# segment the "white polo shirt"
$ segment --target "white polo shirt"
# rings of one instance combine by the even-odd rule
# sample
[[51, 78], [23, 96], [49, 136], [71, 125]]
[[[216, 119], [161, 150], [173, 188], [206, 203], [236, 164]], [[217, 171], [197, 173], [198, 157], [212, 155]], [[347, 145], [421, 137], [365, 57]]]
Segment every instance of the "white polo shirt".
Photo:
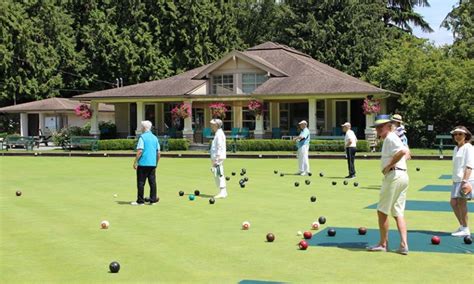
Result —
[[226, 159], [226, 138], [224, 133], [222, 129], [218, 129], [216, 132], [212, 142], [210, 152], [211, 160], [216, 161], [218, 156], [219, 158], [219, 162], [225, 159]]
[[[356, 147], [357, 141], [356, 135], [355, 134], [353, 130], [349, 129], [348, 129], [345, 134], [345, 146], [346, 148], [351, 147]], [[348, 146], [346, 146], [349, 141], [351, 141], [350, 145]]]
[[461, 148], [455, 147], [453, 154], [453, 170], [452, 174], [453, 182], [461, 182], [463, 179], [465, 169], [468, 167], [472, 168], [471, 174], [468, 180], [474, 180], [474, 147], [469, 143], [465, 143]]
[[[387, 136], [383, 141], [381, 156], [381, 170], [383, 170], [390, 162], [392, 158], [395, 154], [401, 150], [407, 148], [403, 144], [400, 138], [394, 132], [390, 132]], [[407, 169], [406, 159], [404, 155], [394, 166], [394, 167], [402, 169]]]

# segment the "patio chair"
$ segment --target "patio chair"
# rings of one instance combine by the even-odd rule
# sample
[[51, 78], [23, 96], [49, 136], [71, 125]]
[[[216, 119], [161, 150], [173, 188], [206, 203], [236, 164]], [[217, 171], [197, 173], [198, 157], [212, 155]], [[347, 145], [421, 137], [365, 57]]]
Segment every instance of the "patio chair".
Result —
[[281, 139], [281, 129], [278, 127], [274, 128], [272, 128], [272, 139]]
[[288, 135], [291, 136], [296, 136], [298, 135], [297, 130], [295, 127], [291, 127], [289, 130], [289, 131]]
[[239, 136], [240, 128], [232, 128], [230, 136], [230, 138], [234, 139], [239, 138]]
[[240, 136], [244, 139], [249, 138], [249, 128], [245, 127], [243, 127], [241, 133], [240, 131]]
[[341, 127], [333, 127], [332, 131], [332, 135], [335, 136], [339, 136], [343, 135], [343, 133]]
[[215, 138], [214, 137], [214, 134], [213, 136], [211, 128], [204, 128], [203, 130], [203, 134], [202, 134], [204, 138], [211, 139]]

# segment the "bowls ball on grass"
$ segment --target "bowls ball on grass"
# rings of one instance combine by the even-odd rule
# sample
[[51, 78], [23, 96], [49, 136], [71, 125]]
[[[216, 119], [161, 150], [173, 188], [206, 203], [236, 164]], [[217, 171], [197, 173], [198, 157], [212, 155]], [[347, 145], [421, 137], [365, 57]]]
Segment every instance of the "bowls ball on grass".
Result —
[[18, 197], [22, 195], [22, 192], [20, 191], [16, 191], [16, 196], [18, 196]]
[[194, 193], [195, 196], [199, 196], [200, 195], [200, 191], [199, 190], [195, 190]]
[[358, 182], [354, 182], [354, 187], [358, 187], [359, 183]]
[[367, 231], [368, 230], [364, 227], [360, 227], [358, 230], [358, 234], [361, 235], [366, 235]]
[[179, 196], [184, 196], [184, 191], [179, 191]]
[[320, 216], [318, 219], [318, 222], [321, 224], [325, 224], [327, 220], [326, 219], [324, 216]]
[[189, 201], [190, 200], [191, 201], [195, 200], [195, 195], [191, 194], [188, 196]]
[[278, 174], [278, 171], [276, 170], [274, 170], [274, 174]]
[[334, 186], [338, 184], [337, 183], [336, 181], [332, 181], [332, 185]]
[[318, 230], [320, 226], [319, 222], [315, 221], [316, 222], [313, 222], [311, 226], [313, 230]]
[[237, 174], [234, 172], [231, 173], [233, 177], [234, 176]]
[[348, 181], [346, 180], [344, 180], [343, 183], [344, 185], [348, 185]]
[[296, 187], [300, 186], [299, 185], [299, 182], [295, 182], [294, 185]]
[[441, 241], [441, 238], [438, 236], [433, 236], [431, 239], [431, 243], [434, 245], [439, 245]]
[[244, 180], [246, 182], [248, 182], [249, 178], [248, 180], [248, 177], [245, 177]]
[[308, 243], [306, 241], [302, 240], [303, 241], [300, 241], [298, 245], [300, 250], [307, 250], [308, 246]]
[[109, 269], [111, 273], [118, 273], [120, 269], [120, 264], [116, 261], [114, 261], [109, 264]]
[[275, 239], [275, 235], [272, 233], [268, 233], [266, 236], [267, 241], [269, 242], [273, 242]]
[[250, 227], [250, 222], [248, 221], [244, 221], [242, 224], [242, 229], [244, 230], [248, 230]]
[[463, 240], [464, 240], [464, 243], [469, 245], [472, 244], [472, 240], [471, 236], [465, 236]]
[[108, 229], [110, 225], [108, 221], [104, 220], [103, 220], [100, 225], [101, 227], [101, 229]]
[[308, 185], [312, 184], [311, 183], [311, 181], [309, 180], [305, 180], [305, 184]]
[[312, 173], [310, 172], [308, 172], [308, 176], [312, 176]]
[[230, 179], [230, 177], [228, 175], [226, 178], [226, 181], [229, 181]]
[[280, 177], [284, 177], [284, 174], [282, 173], [280, 173]]
[[322, 172], [320, 172], [319, 175], [320, 177], [324, 177], [324, 173]]
[[305, 231], [303, 234], [304, 239], [308, 240], [312, 238], [312, 233], [309, 231]]
[[327, 236], [334, 237], [336, 234], [336, 230], [334, 228], [330, 228], [327, 233], [329, 235]]
[[311, 202], [316, 202], [317, 199], [316, 196], [311, 196], [310, 199]]
[[209, 201], [210, 204], [214, 204], [215, 203], [215, 199], [214, 198], [210, 198]]

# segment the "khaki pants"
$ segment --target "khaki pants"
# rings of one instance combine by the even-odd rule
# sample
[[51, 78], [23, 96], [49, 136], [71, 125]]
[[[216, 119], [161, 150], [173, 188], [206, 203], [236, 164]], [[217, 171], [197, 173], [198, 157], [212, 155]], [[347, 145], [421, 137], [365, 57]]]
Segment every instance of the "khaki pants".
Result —
[[404, 216], [405, 205], [406, 201], [406, 196], [408, 188], [409, 178], [407, 172], [398, 170], [392, 170], [384, 177], [379, 197], [379, 201], [377, 206], [377, 210], [387, 215], [391, 215], [395, 217]]

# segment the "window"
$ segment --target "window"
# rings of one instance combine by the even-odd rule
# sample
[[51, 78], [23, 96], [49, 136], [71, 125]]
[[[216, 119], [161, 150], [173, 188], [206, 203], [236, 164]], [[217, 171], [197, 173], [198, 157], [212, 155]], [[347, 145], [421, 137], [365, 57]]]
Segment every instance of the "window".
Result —
[[325, 100], [318, 100], [316, 106], [317, 128], [321, 131], [325, 128]]
[[204, 109], [202, 108], [192, 108], [192, 126], [193, 130], [202, 130], [202, 129], [204, 126]]
[[308, 120], [308, 103], [280, 103], [280, 128], [283, 130], [290, 130], [295, 128], [298, 126], [298, 122], [302, 120]]
[[[248, 107], [242, 107], [242, 127], [246, 127], [250, 130], [255, 130], [255, 116], [249, 111]], [[270, 127], [269, 103], [264, 101], [263, 118], [264, 123], [263, 128], [264, 130], [268, 130]]]
[[156, 127], [155, 110], [155, 104], [145, 104], [145, 120], [150, 120], [148, 121], [152, 122], [152, 132], [155, 133], [156, 133], [157, 125]]
[[137, 127], [137, 108], [136, 103], [130, 103], [129, 108], [129, 115], [130, 135], [135, 135]]
[[223, 130], [231, 130], [233, 126], [233, 109], [231, 105], [226, 105], [227, 113], [226, 111], [225, 117], [223, 120]]
[[173, 128], [179, 131], [183, 130], [184, 126], [184, 120], [180, 118], [173, 120], [171, 113], [171, 110], [175, 107], [181, 104], [179, 103], [165, 103], [164, 106], [164, 115], [165, 127], [166, 129]]
[[287, 103], [281, 103], [279, 104], [280, 110], [280, 129], [284, 130], [288, 130], [289, 128], [289, 104]]
[[234, 93], [234, 91], [233, 74], [225, 74], [221, 75], [216, 75], [212, 76], [212, 94], [227, 94]]
[[253, 92], [256, 88], [263, 84], [267, 79], [267, 78], [266, 74], [247, 73], [243, 73], [245, 74], [242, 74], [242, 92], [245, 93], [249, 93]]

